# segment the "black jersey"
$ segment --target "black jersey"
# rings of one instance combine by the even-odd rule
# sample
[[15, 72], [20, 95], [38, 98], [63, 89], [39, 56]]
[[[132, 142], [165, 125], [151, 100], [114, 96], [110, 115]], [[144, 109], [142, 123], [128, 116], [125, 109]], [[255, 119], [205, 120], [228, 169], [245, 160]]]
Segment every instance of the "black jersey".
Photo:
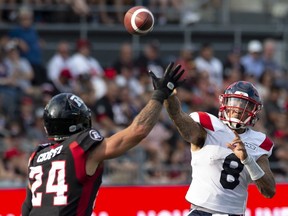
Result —
[[25, 203], [32, 207], [32, 208], [27, 215], [32, 216], [53, 216], [91, 216], [93, 209], [96, 196], [102, 181], [103, 165], [104, 164], [100, 163], [94, 174], [91, 176], [86, 175], [85, 165], [88, 151], [100, 144], [104, 138], [95, 129], [88, 129], [73, 135], [71, 137], [60, 143], [52, 144], [49, 143], [40, 145], [37, 150], [31, 155], [29, 165], [29, 175], [30, 191], [29, 191], [31, 199], [29, 201], [28, 194]]

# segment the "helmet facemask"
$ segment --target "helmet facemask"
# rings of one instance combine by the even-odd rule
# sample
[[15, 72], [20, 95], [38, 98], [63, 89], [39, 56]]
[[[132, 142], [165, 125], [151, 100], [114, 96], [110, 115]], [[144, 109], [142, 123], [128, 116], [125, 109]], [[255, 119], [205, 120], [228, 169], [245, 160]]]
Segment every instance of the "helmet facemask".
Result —
[[254, 126], [254, 125], [258, 119], [257, 114], [260, 112], [261, 108], [261, 104], [242, 94], [222, 94], [219, 98], [220, 103], [219, 118], [232, 129], [244, 129], [248, 126]]

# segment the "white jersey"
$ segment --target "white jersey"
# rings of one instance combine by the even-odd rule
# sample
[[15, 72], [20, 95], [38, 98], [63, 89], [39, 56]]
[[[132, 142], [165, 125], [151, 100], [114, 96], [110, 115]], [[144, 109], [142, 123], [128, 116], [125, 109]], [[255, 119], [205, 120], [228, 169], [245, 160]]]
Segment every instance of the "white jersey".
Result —
[[[232, 151], [225, 145], [233, 140], [235, 136], [232, 130], [220, 120], [216, 117], [210, 114], [203, 112], [195, 112], [190, 114], [191, 118], [203, 126], [207, 133], [207, 136], [203, 147], [197, 151], [192, 151], [192, 158], [191, 162], [192, 170], [192, 181], [185, 198], [191, 203], [217, 212], [232, 214], [244, 214], [247, 200], [247, 193], [248, 184], [252, 182], [249, 174], [244, 166]], [[256, 160], [262, 155], [271, 155], [273, 146], [273, 142], [264, 134], [248, 128], [245, 133], [239, 135], [246, 148], [247, 152]]]

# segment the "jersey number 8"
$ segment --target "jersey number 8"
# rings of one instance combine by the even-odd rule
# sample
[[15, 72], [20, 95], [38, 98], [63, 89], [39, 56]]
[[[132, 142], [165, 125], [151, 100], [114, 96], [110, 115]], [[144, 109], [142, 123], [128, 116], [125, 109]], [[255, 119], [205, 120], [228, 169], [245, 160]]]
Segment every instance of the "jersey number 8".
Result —
[[239, 183], [240, 172], [243, 170], [244, 166], [241, 162], [239, 158], [233, 153], [232, 153], [226, 157], [223, 164], [223, 169], [221, 172], [220, 182], [223, 187], [224, 188], [233, 190], [240, 182]]

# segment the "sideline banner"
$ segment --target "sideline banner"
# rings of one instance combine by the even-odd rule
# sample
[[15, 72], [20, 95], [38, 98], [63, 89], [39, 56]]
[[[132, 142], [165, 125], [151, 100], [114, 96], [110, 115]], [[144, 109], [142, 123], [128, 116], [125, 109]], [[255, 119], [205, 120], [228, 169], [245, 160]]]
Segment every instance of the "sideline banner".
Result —
[[[96, 206], [94, 216], [117, 216], [121, 215], [126, 216], [185, 216], [189, 210], [189, 203], [184, 199], [188, 186], [126, 186], [120, 187], [102, 186], [99, 192], [96, 202]], [[264, 198], [258, 191], [255, 185], [249, 185], [249, 197], [245, 216], [288, 216], [288, 184], [278, 184], [274, 198], [270, 199]], [[25, 198], [25, 189], [2, 189], [0, 192], [0, 216], [20, 216], [21, 207], [22, 203]]]

